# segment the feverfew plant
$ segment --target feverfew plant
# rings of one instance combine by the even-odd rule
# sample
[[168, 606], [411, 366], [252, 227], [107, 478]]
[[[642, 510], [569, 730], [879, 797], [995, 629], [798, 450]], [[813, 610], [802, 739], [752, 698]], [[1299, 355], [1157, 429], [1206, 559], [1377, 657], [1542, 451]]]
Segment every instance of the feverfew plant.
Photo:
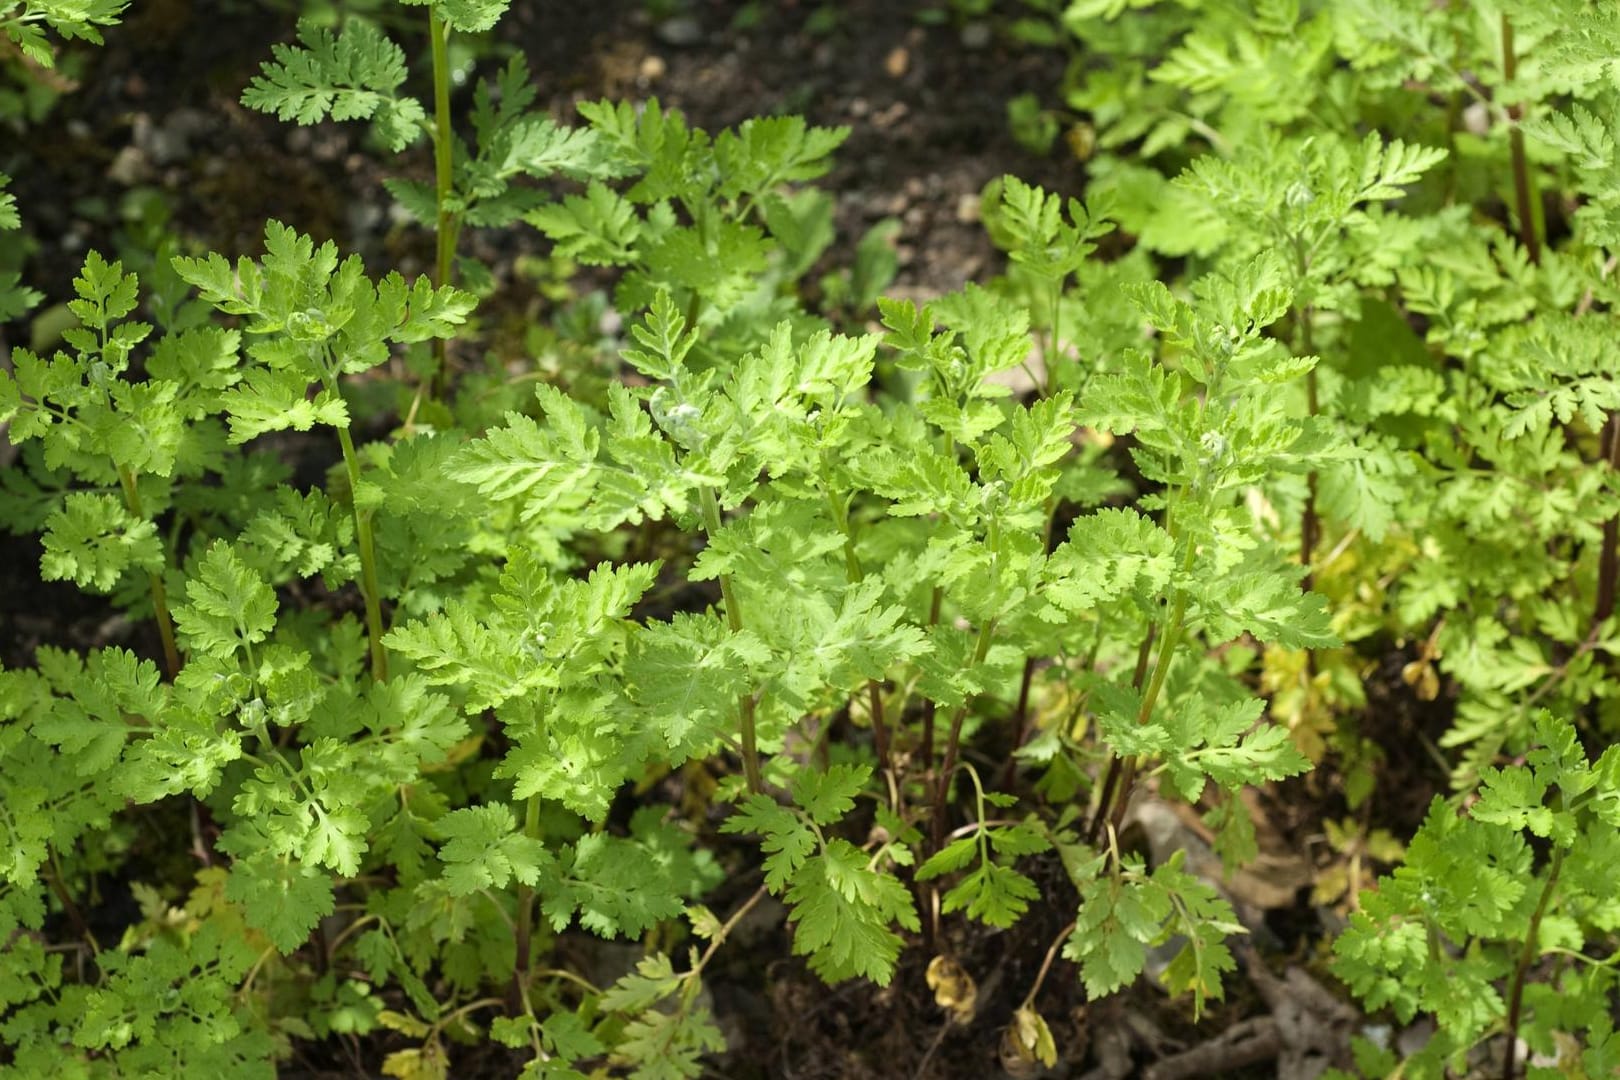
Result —
[[[1292, 349], [1323, 356], [1296, 406], [1340, 432], [1339, 451], [1318, 458], [1301, 488], [1279, 491], [1277, 525], [1297, 511], [1300, 558], [1335, 607], [1337, 628], [1364, 651], [1295, 655], [1269, 650], [1262, 684], [1308, 754], [1339, 750], [1352, 808], [1373, 797], [1380, 749], [1341, 714], [1359, 705], [1367, 647], [1391, 636], [1406, 649], [1401, 675], [1418, 700], [1455, 699], [1455, 720], [1430, 749], [1462, 798], [1549, 735], [1540, 709], [1577, 721], [1586, 737], [1609, 734], [1616, 569], [1613, 390], [1594, 351], [1611, 319], [1610, 134], [1600, 119], [1611, 92], [1601, 70], [1616, 31], [1614, 13], [1581, 3], [1435, 9], [1401, 0], [1331, 5], [1072, 4], [1061, 10], [1031, 2], [1088, 45], [1068, 73], [1069, 145], [1090, 164], [1123, 225], [1155, 252], [1228, 266], [1272, 249], [1286, 258], [1297, 303], [1283, 326]], [[1422, 1069], [1503, 1025], [1444, 1014], [1434, 1056], [1372, 1069]], [[1441, 1006], [1394, 979], [1351, 984], [1374, 1004], [1405, 1000], [1404, 1015]], [[1510, 980], [1520, 989], [1541, 970], [1527, 959]], [[1452, 978], [1452, 955], [1430, 968], [1431, 979]], [[1579, 191], [1566, 204], [1543, 193]]]
[[[1612, 747], [1590, 762], [1573, 726], [1541, 711], [1533, 720], [1535, 743], [1522, 764], [1483, 772], [1478, 800], [1462, 815], [1437, 798], [1408, 850], [1405, 864], [1364, 896], [1364, 906], [1335, 944], [1335, 971], [1370, 1008], [1388, 1007], [1404, 1021], [1421, 1011], [1435, 1015], [1440, 1031], [1420, 1052], [1399, 1063], [1402, 1075], [1436, 1078], [1466, 1067], [1470, 1052], [1488, 1035], [1501, 1029], [1507, 1035], [1501, 1076], [1516, 1076], [1517, 1041], [1521, 1037], [1544, 1063], [1528, 1067], [1528, 1077], [1609, 1076], [1620, 1063], [1620, 1042], [1611, 1009], [1616, 983], [1612, 957], [1620, 916], [1612, 888], [1614, 850], [1620, 824], [1620, 749]], [[1379, 1076], [1398, 1067], [1395, 1057], [1366, 1046], [1357, 1055], [1366, 1073]]]
[[[1071, 146], [1091, 156], [1090, 196], [1065, 199], [1009, 176], [986, 189], [981, 209], [1007, 273], [922, 302], [880, 296], [896, 265], [881, 225], [858, 244], [854, 267], [827, 268], [834, 200], [816, 189], [848, 131], [766, 116], [711, 135], [659, 103], [583, 102], [579, 127], [543, 115], [521, 56], [472, 89], [464, 132], [453, 123], [447, 43], [494, 27], [505, 2], [406, 1], [425, 22], [432, 99], [410, 95], [408, 53], [370, 22], [304, 23], [243, 92], [247, 106], [301, 123], [365, 120], [390, 152], [432, 144], [433, 183], [399, 175], [387, 189], [438, 237], [432, 274], [410, 281], [273, 220], [257, 255], [189, 252], [135, 276], [95, 252], [83, 260], [60, 349], [14, 350], [0, 405], [21, 458], [0, 479], [8, 526], [40, 537], [40, 577], [106, 596], [129, 620], [99, 649], [38, 648], [31, 666], [0, 672], [0, 1033], [8, 1074], [271, 1076], [297, 1043], [369, 1036], [384, 1076], [445, 1077], [469, 1042], [499, 1042], [525, 1077], [697, 1077], [726, 1045], [705, 984], [744, 919], [781, 902], [795, 955], [826, 983], [925, 978], [952, 1025], [974, 1023], [974, 935], [1051, 941], [1001, 1044], [1022, 1067], [1058, 1060], [1038, 995], [1069, 964], [1089, 1000], [1126, 989], [1162, 954], [1162, 984], [1200, 1021], [1234, 970], [1232, 904], [1177, 851], [1154, 862], [1131, 841], [1132, 814], [1149, 797], [1187, 804], [1230, 872], [1258, 851], [1244, 793], [1335, 761], [1351, 816], [1328, 831], [1341, 850], [1363, 831], [1393, 860], [1404, 845], [1372, 828], [1381, 751], [1356, 721], [1371, 661], [1395, 655], [1414, 699], [1456, 703], [1433, 750], [1451, 784], [1376, 890], [1318, 889], [1353, 907], [1330, 967], [1367, 1010], [1435, 1017], [1439, 1034], [1408, 1060], [1359, 1045], [1363, 1074], [1434, 1075], [1496, 1053], [1511, 1080], [1528, 1049], [1564, 1076], [1612, 1071], [1616, 756], [1597, 747], [1612, 724], [1619, 395], [1604, 363], [1614, 308], [1612, 92], [1594, 81], [1620, 32], [1606, 11], [1447, 9], [1432, 29], [1415, 0], [1350, 4], [1030, 3], [1024, 40], [1101, 42], [1070, 69]], [[463, 229], [523, 227], [559, 267], [594, 266], [606, 287], [555, 315], [576, 364], [517, 372], [500, 356], [472, 371], [476, 305], [500, 276], [457, 256]], [[619, 969], [592, 973], [565, 959], [579, 932], [640, 944]], [[52, 5], [0, 5], [0, 24], [30, 36]], [[1540, 190], [1574, 192], [1570, 236], [1549, 225]], [[416, 375], [396, 417], [376, 412], [401, 369]], [[38, 298], [1, 278], [0, 318]], [[108, 883], [128, 885], [130, 915], [109, 915]], [[115, 4], [80, 12], [89, 35], [119, 12]], [[19, 225], [13, 200], [0, 190], [0, 229]]]

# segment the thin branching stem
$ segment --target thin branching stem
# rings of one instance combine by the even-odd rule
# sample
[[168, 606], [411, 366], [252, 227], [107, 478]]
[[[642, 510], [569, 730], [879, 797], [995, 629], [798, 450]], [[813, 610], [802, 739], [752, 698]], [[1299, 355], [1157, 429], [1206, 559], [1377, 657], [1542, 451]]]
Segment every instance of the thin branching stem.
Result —
[[[534, 889], [531, 885], [520, 884], [517, 891], [517, 907], [514, 928], [515, 957], [512, 979], [507, 1001], [509, 1012], [516, 1014], [522, 1007], [530, 977], [532, 945], [533, 917], [535, 904]], [[525, 810], [524, 835], [531, 839], [538, 839], [540, 834], [541, 795], [536, 794], [527, 797]]]
[[[1086, 843], [1092, 844], [1096, 843], [1102, 823], [1109, 817], [1112, 799], [1120, 778], [1124, 763], [1121, 757], [1114, 755], [1110, 759], [1095, 810], [1086, 833]], [[1132, 690], [1141, 690], [1147, 675], [1157, 632], [1157, 624], [1150, 621], [1139, 647], [1132, 682]]]
[[[1599, 560], [1597, 593], [1594, 607], [1593, 620], [1594, 626], [1601, 624], [1614, 613], [1617, 593], [1617, 582], [1620, 578], [1620, 514], [1604, 522]], [[1620, 470], [1620, 412], [1611, 415], [1604, 429], [1604, 448], [1606, 463], [1611, 470]]]
[[[932, 815], [933, 850], [937, 852], [943, 845], [946, 828], [946, 810], [952, 778], [959, 755], [961, 728], [973, 699], [967, 697], [958, 707], [952, 716], [941, 766], [935, 785]], [[995, 619], [986, 621], [980, 628], [970, 666], [976, 666], [983, 662], [988, 652], [996, 626]]]
[[[920, 749], [922, 767], [924, 774], [932, 768], [934, 751], [936, 704], [930, 697], [922, 703], [922, 729]], [[942, 586], [935, 585], [931, 591], [929, 612], [926, 626], [929, 630], [938, 625], [941, 617], [944, 591]]]
[[767, 894], [767, 886], [762, 884], [754, 892], [717, 930], [688, 976], [700, 974], [721, 946], [741, 921]]
[[[447, 47], [448, 27], [439, 17], [437, 5], [429, 5], [429, 29], [433, 70], [436, 231], [435, 285], [442, 288], [452, 283], [454, 253], [457, 241], [458, 219], [451, 206], [453, 179], [453, 139], [450, 108], [450, 78]], [[437, 378], [446, 378], [446, 339], [434, 338], [433, 349]]]
[[[1308, 473], [1306, 501], [1301, 520], [1300, 551], [1301, 566], [1305, 569], [1304, 588], [1308, 591], [1314, 586], [1313, 560], [1320, 537], [1320, 524], [1317, 507], [1318, 497], [1318, 473], [1313, 469]], [[1311, 356], [1314, 352], [1313, 325], [1313, 308], [1307, 304], [1298, 312], [1302, 356]], [[1319, 412], [1319, 404], [1317, 374], [1314, 367], [1304, 375], [1308, 416], [1315, 417]]]
[[[362, 573], [361, 589], [364, 602], [369, 644], [370, 663], [373, 679], [379, 683], [388, 679], [388, 662], [382, 639], [384, 632], [380, 602], [380, 592], [370, 510], [362, 508], [360, 498], [360, 468], [357, 453], [347, 425], [337, 429], [348, 478]], [[338, 392], [335, 382], [327, 380], [327, 388], [336, 396]]]
[[[753, 692], [745, 690], [739, 697], [738, 706], [740, 748], [745, 777], [750, 793], [760, 793], [765, 791], [757, 746], [756, 721], [757, 700]], [[742, 612], [730, 575], [721, 573], [719, 580], [729, 628], [733, 634], [740, 633], [744, 627]], [[719, 531], [722, 525], [718, 500], [712, 488], [704, 487], [700, 489], [700, 500], [706, 533], [711, 540]]]
[[[852, 585], [864, 579], [864, 570], [857, 553], [853, 528], [850, 519], [848, 502], [839, 498], [824, 480], [829, 508], [835, 523], [844, 537], [844, 551], [847, 579]], [[880, 770], [886, 773], [892, 769], [890, 739], [886, 721], [881, 687], [875, 678], [867, 682], [869, 709], [875, 747]]]
[[1557, 888], [1565, 850], [1555, 846], [1552, 855], [1549, 871], [1527, 929], [1525, 938], [1512, 977], [1506, 1026], [1507, 1043], [1504, 1062], [1503, 1080], [1514, 1080], [1516, 1065], [1516, 1042], [1521, 1017], [1524, 986], [1530, 965], [1536, 957], [1538, 949], [1539, 928]]
[[[164, 580], [164, 566], [148, 573], [149, 590], [154, 609], [154, 617], [161, 641], [167, 673], [171, 681], [178, 676], [182, 665], [177, 647], [174, 628], [167, 601], [166, 586]], [[126, 468], [120, 466], [117, 470], [127, 509], [138, 518], [144, 520], [145, 516], [140, 499], [136, 475]]]
[[[1532, 265], [1540, 262], [1540, 240], [1537, 227], [1536, 200], [1533, 178], [1528, 164], [1522, 127], [1520, 123], [1523, 113], [1522, 105], [1515, 104], [1507, 107], [1507, 116], [1509, 123], [1509, 140], [1517, 216], [1519, 220], [1520, 240]], [[1517, 65], [1513, 26], [1509, 15], [1505, 10], [1500, 17], [1503, 85], [1511, 84], [1516, 77]]]

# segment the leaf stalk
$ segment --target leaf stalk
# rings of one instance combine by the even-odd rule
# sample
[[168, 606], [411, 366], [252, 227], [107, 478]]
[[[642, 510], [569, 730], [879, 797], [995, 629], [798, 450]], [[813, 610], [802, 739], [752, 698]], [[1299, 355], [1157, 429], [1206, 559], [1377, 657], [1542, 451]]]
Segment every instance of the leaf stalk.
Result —
[[[757, 746], [756, 719], [756, 698], [752, 692], [746, 691], [739, 696], [738, 704], [740, 747], [746, 782], [751, 793], [763, 793], [764, 787]], [[730, 575], [721, 573], [719, 580], [729, 628], [733, 634], [741, 632], [744, 627], [741, 610]], [[722, 525], [718, 501], [713, 489], [706, 486], [700, 489], [700, 500], [706, 534], [711, 539], [717, 534]]]

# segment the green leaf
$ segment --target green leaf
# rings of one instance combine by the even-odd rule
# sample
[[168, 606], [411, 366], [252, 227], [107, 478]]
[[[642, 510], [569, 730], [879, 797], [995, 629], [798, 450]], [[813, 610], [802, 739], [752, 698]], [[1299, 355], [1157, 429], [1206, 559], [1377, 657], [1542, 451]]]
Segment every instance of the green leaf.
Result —
[[17, 208], [15, 195], [5, 190], [12, 181], [12, 177], [0, 171], [0, 230], [16, 230], [21, 228], [21, 221]]
[[556, 255], [574, 259], [584, 265], [619, 266], [633, 263], [642, 222], [629, 201], [599, 182], [591, 182], [584, 196], [568, 196], [562, 202], [541, 207], [529, 212], [524, 219], [554, 241]]
[[641, 347], [624, 350], [623, 355], [638, 371], [652, 379], [665, 382], [678, 382], [683, 372], [685, 359], [697, 340], [696, 330], [687, 331], [686, 322], [667, 291], [659, 290], [645, 319], [633, 325], [630, 332]]
[[508, 806], [496, 802], [452, 811], [439, 819], [435, 828], [444, 842], [439, 850], [439, 858], [445, 865], [444, 878], [452, 896], [464, 896], [486, 889], [504, 889], [510, 881], [532, 886], [555, 861], [540, 840], [517, 832], [515, 817]]
[[794, 953], [809, 956], [810, 967], [829, 983], [859, 976], [887, 986], [902, 944], [892, 925], [915, 931], [920, 926], [908, 890], [897, 878], [869, 867], [869, 856], [842, 838], [830, 841], [822, 854], [805, 861], [786, 895], [795, 927]]
[[763, 837], [761, 846], [766, 856], [764, 863], [765, 883], [772, 894], [779, 894], [817, 848], [816, 833], [797, 814], [763, 794], [753, 794], [742, 801], [735, 812], [722, 823], [721, 832], [733, 834], [754, 834]]
[[814, 179], [825, 174], [831, 166], [831, 155], [848, 136], [850, 129], [809, 127], [800, 116], [757, 117], [744, 121], [736, 130], [723, 132], [714, 141], [714, 156], [719, 174], [719, 195], [732, 200], [746, 194], [760, 193], [780, 184]]
[[231, 443], [240, 444], [268, 432], [290, 429], [308, 432], [316, 423], [338, 428], [347, 428], [349, 424], [348, 412], [342, 398], [323, 388], [312, 398], [307, 397], [308, 381], [301, 373], [288, 370], [278, 371], [254, 369], [247, 372], [238, 385], [222, 394], [221, 402], [228, 414]]
[[223, 541], [215, 541], [206, 551], [186, 585], [186, 600], [173, 608], [173, 616], [177, 629], [190, 648], [218, 657], [229, 658], [237, 652], [265, 640], [275, 625], [277, 604], [274, 592], [242, 559], [233, 546]]
[[964, 909], [968, 916], [993, 927], [1004, 929], [1012, 926], [1028, 909], [1030, 902], [1040, 898], [1040, 891], [1033, 881], [1012, 868], [987, 859], [945, 894], [942, 911], [949, 913]]
[[1166, 587], [1175, 569], [1174, 543], [1170, 536], [1145, 517], [1130, 509], [1104, 509], [1074, 521], [1066, 541], [1050, 555], [1043, 573], [1043, 596], [1056, 610], [1042, 616], [1056, 621], [1130, 594], [1154, 595]]
[[647, 1009], [672, 994], [681, 986], [684, 977], [676, 975], [668, 956], [661, 952], [639, 958], [635, 971], [622, 976], [601, 995], [600, 1004], [602, 1009], [613, 1012], [637, 1013]]
[[739, 695], [750, 690], [757, 680], [756, 671], [772, 658], [767, 645], [751, 632], [732, 633], [720, 617], [677, 614], [669, 623], [649, 623], [633, 639], [625, 663], [628, 695], [648, 725], [659, 733], [676, 756], [683, 757], [707, 745], [734, 722]]
[[153, 522], [135, 517], [116, 496], [78, 491], [67, 495], [62, 505], [47, 518], [42, 538], [41, 579], [48, 581], [70, 579], [78, 586], [109, 593], [127, 570], [161, 571], [164, 561], [162, 544]]
[[333, 913], [335, 904], [332, 882], [326, 874], [295, 862], [260, 856], [234, 863], [225, 886], [225, 898], [242, 907], [247, 923], [264, 932], [281, 955], [289, 955], [302, 945], [321, 919]]
[[453, 30], [460, 33], [480, 33], [493, 28], [510, 6], [510, 0], [402, 0], [407, 4], [415, 6], [432, 6], [438, 16]]
[[921, 881], [929, 880], [964, 869], [973, 863], [979, 854], [980, 848], [976, 835], [970, 835], [951, 842], [927, 859], [917, 870], [915, 874], [916, 878]]
[[871, 767], [863, 765], [832, 765], [822, 772], [804, 768], [795, 778], [792, 789], [793, 799], [817, 826], [828, 826], [842, 819], [854, 807], [854, 800], [864, 789], [871, 776]]
[[352, 19], [338, 35], [309, 19], [302, 19], [297, 27], [301, 46], [272, 45], [274, 61], [261, 64], [262, 74], [253, 78], [241, 97], [244, 106], [304, 125], [317, 123], [329, 116], [336, 120], [369, 119], [390, 151], [400, 152], [421, 134], [426, 115], [419, 101], [396, 95], [407, 74], [404, 52], [371, 24]]
[[1096, 998], [1110, 994], [1135, 980], [1145, 964], [1147, 946], [1159, 937], [1165, 920], [1171, 913], [1171, 903], [1163, 890], [1150, 881], [1109, 875], [1086, 882], [1081, 891], [1082, 899], [1079, 918], [1064, 947], [1062, 955], [1081, 964], [1081, 974], [1089, 996]]
[[1417, 181], [1426, 172], [1448, 156], [1445, 148], [1408, 145], [1397, 139], [1384, 144], [1380, 135], [1375, 131], [1369, 132], [1361, 147], [1360, 175], [1354, 196], [1359, 202], [1401, 198], [1404, 194], [1403, 188]]
[[1152, 882], [1174, 900], [1171, 927], [1184, 935], [1185, 941], [1163, 973], [1163, 981], [1172, 993], [1193, 992], [1195, 1018], [1200, 1015], [1209, 999], [1221, 999], [1224, 995], [1221, 976], [1237, 968], [1226, 942], [1230, 935], [1244, 932], [1227, 902], [1207, 883], [1182, 871], [1184, 852], [1177, 852], [1169, 861], [1154, 871]]
[[1229, 573], [1215, 580], [1203, 582], [1193, 590], [1198, 616], [1204, 622], [1207, 634], [1213, 642], [1229, 641], [1245, 631], [1262, 641], [1293, 649], [1327, 648], [1339, 644], [1322, 597], [1302, 590], [1285, 574], [1253, 572], [1249, 573]]
[[659, 807], [644, 807], [632, 817], [628, 838], [599, 831], [580, 838], [559, 860], [557, 879], [542, 883], [543, 908], [555, 929], [562, 930], [577, 910], [581, 926], [603, 937], [639, 937], [664, 920], [676, 918], [685, 911], [688, 899], [704, 892], [718, 880], [718, 869], [707, 852], [692, 853], [689, 835], [665, 819]]

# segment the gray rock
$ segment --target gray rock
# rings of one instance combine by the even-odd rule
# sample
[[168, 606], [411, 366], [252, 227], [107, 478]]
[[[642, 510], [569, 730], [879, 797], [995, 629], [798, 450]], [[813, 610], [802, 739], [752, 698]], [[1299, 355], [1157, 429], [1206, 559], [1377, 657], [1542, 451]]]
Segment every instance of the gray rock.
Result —
[[681, 15], [672, 17], [661, 22], [654, 28], [654, 34], [662, 42], [673, 47], [688, 47], [696, 45], [704, 39], [704, 31], [698, 20], [690, 16]]

